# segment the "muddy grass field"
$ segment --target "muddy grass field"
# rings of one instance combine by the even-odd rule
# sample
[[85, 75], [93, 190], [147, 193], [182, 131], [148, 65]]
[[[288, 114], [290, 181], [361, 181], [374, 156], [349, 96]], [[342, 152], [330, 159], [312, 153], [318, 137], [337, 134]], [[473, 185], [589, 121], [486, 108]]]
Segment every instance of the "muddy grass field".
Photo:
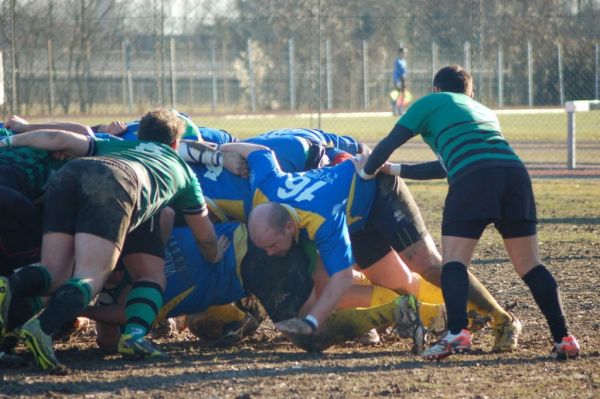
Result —
[[[485, 329], [474, 335], [474, 350], [471, 354], [451, 357], [439, 363], [423, 361], [410, 353], [410, 342], [390, 334], [384, 335], [382, 343], [369, 347], [350, 342], [330, 349], [322, 354], [308, 354], [294, 348], [275, 332], [271, 323], [265, 322], [255, 335], [234, 348], [222, 349], [201, 345], [186, 332], [158, 341], [171, 354], [169, 359], [158, 361], [124, 361], [118, 356], [105, 356], [96, 348], [93, 336], [89, 335], [57, 345], [57, 353], [60, 359], [75, 370], [69, 376], [49, 376], [31, 367], [0, 370], [0, 397], [130, 397], [177, 398], [181, 397], [224, 398], [284, 397], [289, 398], [321, 397], [330, 398], [360, 397], [457, 398], [595, 398], [600, 397], [600, 272], [600, 179], [534, 179], [534, 187], [537, 195], [542, 257], [559, 282], [571, 329], [582, 346], [582, 357], [576, 360], [556, 363], [550, 356], [551, 343], [547, 327], [525, 285], [511, 268], [498, 236], [489, 228], [478, 248], [472, 269], [502, 304], [517, 302], [514, 312], [524, 324], [519, 350], [509, 354], [490, 354], [493, 339], [491, 330]], [[410, 185], [434, 237], [439, 242], [440, 211], [446, 187], [444, 182], [434, 183], [414, 183]], [[23, 348], [17, 351], [27, 357]]]

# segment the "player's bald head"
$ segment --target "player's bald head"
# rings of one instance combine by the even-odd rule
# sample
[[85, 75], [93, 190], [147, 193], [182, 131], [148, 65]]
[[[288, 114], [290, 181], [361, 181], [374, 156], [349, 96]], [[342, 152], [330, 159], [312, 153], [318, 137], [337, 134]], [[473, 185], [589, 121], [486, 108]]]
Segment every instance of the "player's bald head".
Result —
[[251, 211], [248, 221], [248, 229], [251, 239], [257, 246], [266, 250], [269, 255], [282, 255], [288, 250], [291, 245], [296, 228], [287, 209], [281, 205], [273, 202], [269, 202], [257, 206]]

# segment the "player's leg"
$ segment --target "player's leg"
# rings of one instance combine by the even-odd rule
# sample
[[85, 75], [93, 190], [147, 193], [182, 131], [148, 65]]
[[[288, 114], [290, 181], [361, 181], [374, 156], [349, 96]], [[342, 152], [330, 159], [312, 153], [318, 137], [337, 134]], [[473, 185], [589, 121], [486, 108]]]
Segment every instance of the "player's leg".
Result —
[[561, 359], [578, 356], [580, 349], [577, 340], [568, 333], [568, 327], [557, 283], [553, 276], [541, 261], [539, 254], [536, 227], [536, 212], [535, 201], [530, 179], [526, 169], [508, 168], [503, 171], [503, 177], [510, 183], [506, 185], [502, 207], [502, 219], [495, 222], [495, 226], [503, 237], [505, 247], [517, 272], [529, 288], [537, 304], [547, 320], [555, 345], [556, 356]]
[[164, 270], [164, 247], [158, 215], [145, 222], [128, 235], [125, 241], [122, 260], [131, 278], [132, 286], [125, 303], [125, 312], [127, 320], [119, 346], [119, 352], [127, 356], [144, 357], [164, 356], [163, 352], [154, 347], [152, 343], [144, 339], [154, 322], [163, 304], [163, 291], [166, 284]]
[[[376, 199], [377, 209], [370, 218], [372, 223], [376, 225], [381, 233], [411, 269], [436, 286], [441, 288], [442, 264], [442, 258], [437, 249], [433, 240], [427, 230], [419, 210], [411, 194], [402, 179], [389, 176], [382, 176], [378, 181], [378, 193]], [[491, 294], [472, 273], [468, 271], [469, 283], [468, 311], [473, 321], [469, 327], [476, 329], [481, 328], [480, 320], [490, 319], [496, 338], [494, 346], [494, 350], [507, 351], [515, 349], [520, 327], [518, 320], [512, 316], [501, 307]], [[430, 285], [421, 283], [418, 299], [427, 302], [435, 302], [429, 295], [437, 296], [441, 293]], [[513, 342], [509, 346], [506, 342]]]

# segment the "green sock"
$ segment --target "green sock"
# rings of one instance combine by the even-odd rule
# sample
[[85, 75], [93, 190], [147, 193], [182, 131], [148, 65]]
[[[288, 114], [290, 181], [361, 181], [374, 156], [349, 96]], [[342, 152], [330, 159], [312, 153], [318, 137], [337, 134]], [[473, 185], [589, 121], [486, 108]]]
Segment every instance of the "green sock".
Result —
[[91, 288], [88, 283], [81, 279], [73, 278], [61, 286], [53, 293], [47, 306], [42, 312], [38, 318], [42, 329], [45, 333], [51, 336], [58, 332], [62, 326], [76, 318], [88, 305], [91, 300]]
[[124, 334], [132, 334], [138, 337], [144, 337], [151, 327], [163, 303], [162, 288], [157, 284], [153, 282], [143, 281], [134, 282], [130, 292], [127, 298], [125, 313], [127, 319], [127, 323], [124, 330]]

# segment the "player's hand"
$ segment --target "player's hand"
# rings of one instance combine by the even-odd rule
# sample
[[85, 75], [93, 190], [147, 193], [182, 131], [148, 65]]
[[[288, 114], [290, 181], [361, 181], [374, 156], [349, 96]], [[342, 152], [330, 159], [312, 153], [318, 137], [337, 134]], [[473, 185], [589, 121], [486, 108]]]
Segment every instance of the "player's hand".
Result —
[[222, 152], [223, 156], [223, 164], [224, 168], [234, 174], [245, 178], [249, 176], [249, 171], [247, 162], [239, 153], [235, 152]]
[[310, 325], [302, 319], [298, 318], [293, 318], [275, 324], [275, 327], [279, 330], [284, 334], [307, 335], [311, 335], [313, 332]]
[[97, 129], [98, 132], [102, 132], [114, 135], [119, 135], [123, 133], [127, 130], [127, 126], [124, 122], [118, 121], [113, 121], [108, 124], [100, 125]]
[[217, 246], [218, 252], [216, 260], [214, 260], [214, 263], [220, 262], [223, 259], [224, 255], [230, 244], [230, 243], [229, 239], [225, 236], [223, 235], [218, 238], [217, 242]]
[[28, 131], [29, 123], [23, 118], [16, 115], [11, 115], [4, 124], [5, 127], [11, 130], [16, 133], [20, 133]]

